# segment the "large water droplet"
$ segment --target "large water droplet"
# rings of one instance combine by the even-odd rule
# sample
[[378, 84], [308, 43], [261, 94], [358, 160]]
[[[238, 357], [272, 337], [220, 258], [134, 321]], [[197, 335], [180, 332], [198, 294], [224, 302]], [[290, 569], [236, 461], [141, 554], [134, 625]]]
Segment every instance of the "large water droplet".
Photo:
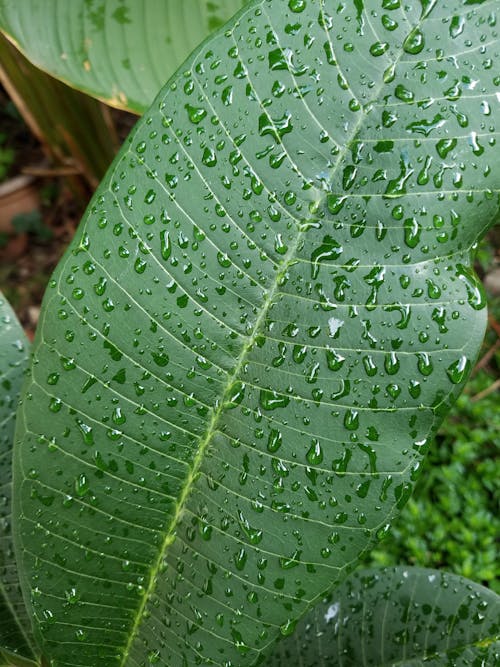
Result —
[[463, 382], [466, 378], [470, 370], [471, 365], [469, 360], [464, 354], [461, 357], [451, 364], [447, 369], [447, 374], [453, 384], [459, 384]]
[[413, 55], [420, 53], [423, 49], [425, 45], [425, 41], [424, 36], [420, 28], [417, 27], [408, 35], [403, 44], [403, 47], [406, 53]]

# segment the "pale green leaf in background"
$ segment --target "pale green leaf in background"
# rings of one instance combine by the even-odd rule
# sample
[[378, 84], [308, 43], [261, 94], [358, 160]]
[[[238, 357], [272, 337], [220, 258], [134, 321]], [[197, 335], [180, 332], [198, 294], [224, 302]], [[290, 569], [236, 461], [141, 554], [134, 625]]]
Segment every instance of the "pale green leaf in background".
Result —
[[491, 63], [499, 60], [498, 28], [491, 15], [500, 3], [381, 1], [262, 0], [252, 3], [227, 30], [204, 43], [182, 67], [137, 126], [98, 191], [46, 294], [35, 347], [32, 377], [22, 404], [14, 469], [17, 554], [24, 573], [22, 584], [53, 667], [212, 664], [245, 667], [264, 657], [277, 636], [291, 634], [299, 618], [345, 575], [408, 499], [431, 436], [465, 382], [481, 344], [486, 320], [485, 296], [471, 268], [471, 249], [499, 211], [499, 78]]
[[28, 656], [32, 655], [33, 642], [30, 631], [30, 622], [22, 598], [13, 547], [11, 529], [12, 457], [12, 448], [14, 439], [15, 417], [19, 395], [29, 358], [29, 343], [14, 312], [0, 292], [0, 658], [4, 649], [17, 652]]
[[147, 109], [160, 89], [193, 50], [211, 33], [230, 19], [249, 0], [52, 0], [46, 3], [35, 0], [0, 0], [0, 28], [35, 65], [71, 86], [98, 98], [111, 105], [141, 114]]
[[442, 667], [449, 664], [455, 667], [492, 666], [500, 663], [500, 597], [492, 591], [460, 576], [429, 569], [406, 567], [362, 570], [350, 575], [335, 592], [302, 619], [294, 635], [278, 644], [271, 658], [265, 662], [266, 667], [281, 667], [285, 665], [299, 665], [303, 667], [421, 667]]

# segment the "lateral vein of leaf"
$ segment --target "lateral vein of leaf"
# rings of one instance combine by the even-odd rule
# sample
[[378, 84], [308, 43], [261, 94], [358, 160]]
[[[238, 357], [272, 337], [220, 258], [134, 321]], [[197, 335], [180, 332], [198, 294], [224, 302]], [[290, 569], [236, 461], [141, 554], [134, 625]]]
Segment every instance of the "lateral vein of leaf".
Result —
[[[161, 378], [150, 369], [143, 366], [131, 358], [128, 354], [115, 344], [116, 349], [135, 366], [142, 370], [147, 372], [161, 383], [173, 389], [187, 397], [188, 395], [177, 387], [166, 382], [165, 378]], [[108, 341], [111, 339], [103, 335], [98, 329], [94, 327], [87, 320], [86, 325], [103, 339]], [[76, 363], [77, 368], [90, 377], [95, 378], [97, 382], [101, 382], [97, 376]], [[197, 371], [199, 376], [201, 377], [221, 384], [220, 379], [213, 376], [209, 376]], [[206, 357], [207, 359], [215, 369], [225, 374], [228, 372]], [[138, 407], [138, 405], [129, 398], [110, 388], [111, 391], [122, 398], [128, 400]], [[65, 304], [72, 309], [78, 317], [83, 317], [73, 305], [69, 301]], [[171, 363], [186, 373], [188, 369], [174, 362]], [[46, 340], [42, 338], [44, 344], [52, 350], [56, 351]], [[222, 346], [218, 345], [219, 349], [223, 350], [229, 356], [230, 352], [226, 350]], [[203, 403], [197, 399], [198, 402], [205, 407], [209, 407]], [[57, 294], [62, 297], [63, 296], [58, 290]], [[180, 343], [179, 339], [173, 338], [178, 342]], [[159, 416], [153, 413], [155, 417]], [[165, 420], [165, 423], [170, 423]], [[168, 334], [168, 330], [165, 330]]]
[[[183, 465], [188, 465], [185, 461], [175, 458], [151, 447], [124, 433], [120, 436], [122, 437], [130, 442], [132, 442], [153, 453], [163, 459], [167, 459]], [[80, 412], [81, 415], [99, 426], [103, 426], [102, 423], [89, 416], [82, 412]], [[40, 437], [40, 434], [26, 428], [26, 433], [30, 434], [36, 437]], [[162, 475], [179, 481], [179, 477], [165, 473], [161, 473]], [[65, 454], [69, 453], [67, 451], [57, 446], [58, 450]], [[116, 454], [116, 458], [127, 461], [126, 458]], [[143, 466], [138, 465], [138, 467], [149, 470]], [[64, 404], [70, 408], [72, 407], [66, 404]], [[81, 462], [86, 463], [82, 459]]]
[[[93, 581], [94, 580], [114, 584], [119, 587], [125, 588], [126, 589], [128, 582], [98, 576], [94, 574], [90, 575], [80, 570], [76, 571], [71, 569], [66, 566], [60, 564], [54, 560], [49, 560], [41, 557], [39, 553], [36, 553], [24, 546], [23, 552], [27, 553], [34, 557], [39, 561], [47, 564], [64, 572]], [[36, 612], [33, 613], [36, 617]]]
[[[183, 584], [190, 586], [191, 588], [199, 594], [202, 595], [206, 594], [203, 589], [198, 586], [189, 578], [188, 578], [184, 572], [183, 579]], [[240, 616], [248, 619], [255, 623], [260, 623], [260, 619], [243, 612], [241, 612]], [[231, 606], [225, 603], [221, 600], [216, 600], [216, 603], [221, 607], [228, 610], [232, 613], [235, 610]], [[280, 626], [268, 621], [267, 625], [278, 628]], [[256, 586], [254, 587], [262, 589], [262, 587]], [[265, 589], [271, 592], [273, 592], [269, 589]], [[291, 596], [289, 599], [293, 599]]]
[[[172, 333], [171, 331], [163, 326], [161, 322], [156, 319], [118, 283], [94, 257], [89, 252], [89, 256], [103, 272], [116, 287], [130, 299], [134, 304], [140, 310], [150, 319], [163, 331], [178, 344], [189, 353], [194, 354], [196, 353], [189, 347]], [[241, 332], [237, 332], [233, 330], [226, 324], [215, 318], [211, 318], [216, 320], [222, 328], [229, 329], [241, 337]], [[216, 368], [226, 373], [228, 372], [213, 362], [211, 362]], [[75, 313], [82, 317], [80, 313], [68, 302], [71, 306]], [[222, 350], [229, 356], [229, 352], [219, 345], [218, 347]], [[58, 286], [58, 295], [63, 296], [60, 291]]]
[[[73, 409], [83, 417], [88, 420], [101, 427], [106, 428], [104, 424], [84, 412], [65, 402], [59, 397], [57, 397], [61, 404], [71, 409]], [[152, 416], [162, 422], [171, 426], [177, 430], [182, 432], [191, 437], [198, 438], [199, 434], [192, 433], [164, 419], [159, 415], [152, 413]], [[123, 432], [122, 436], [128, 440], [137, 444], [140, 445], [150, 451], [160, 454], [161, 452], [143, 443], [129, 435]], [[32, 384], [38, 387], [43, 394], [53, 399], [54, 395], [50, 393], [41, 385], [35, 380], [33, 380]], [[167, 458], [181, 464], [186, 464], [181, 460], [163, 453], [164, 458]], [[41, 434], [30, 431], [34, 435], [38, 436]], [[116, 394], [122, 398], [127, 398], [122, 395], [117, 393]], [[184, 415], [191, 417], [188, 413], [181, 413]]]
[[[211, 407], [191, 393], [188, 394], [174, 385], [168, 383], [165, 379], [158, 376], [149, 368], [147, 368], [135, 361], [124, 351], [115, 344], [115, 347], [122, 355], [125, 358], [142, 371], [147, 372], [161, 384], [174, 390], [177, 394], [196, 401], [198, 405], [207, 408]], [[108, 385], [93, 373], [75, 362], [75, 367], [88, 377], [96, 380], [96, 382], [137, 408], [139, 407], [143, 408], [152, 416], [159, 419], [169, 425], [177, 427], [175, 424], [172, 424], [157, 414], [152, 412], [129, 397], [117, 391]], [[110, 340], [100, 332], [96, 328], [89, 324], [89, 328], [91, 329], [104, 340]], [[57, 353], [57, 349], [44, 340], [44, 343], [49, 350]], [[187, 373], [188, 369], [174, 362], [171, 364], [183, 371]], [[45, 394], [52, 396], [44, 387], [38, 384]], [[203, 375], [203, 377], [212, 379], [215, 383], [218, 379]], [[74, 312], [79, 315], [78, 310]], [[188, 432], [190, 436], [194, 434]], [[74, 406], [70, 406], [76, 409], [78, 409]]]
[[[321, 521], [315, 520], [300, 516], [291, 512], [287, 512], [286, 516], [292, 519], [296, 519], [305, 523], [311, 523], [317, 525], [322, 525], [331, 530], [331, 525]], [[229, 533], [225, 532], [215, 525], [211, 528], [226, 538], [234, 541], [246, 547], [246, 542]], [[309, 565], [311, 564], [321, 566], [330, 569], [339, 570], [340, 568], [321, 561], [315, 561], [301, 560], [301, 564]], [[358, 532], [365, 531], [366, 527], [345, 525], [340, 525], [341, 529], [349, 531], [353, 530]], [[232, 495], [247, 501], [248, 499], [229, 488], [221, 484], [219, 486]], [[259, 547], [258, 552], [279, 558], [283, 555], [282, 554], [267, 550]], [[276, 514], [283, 514], [270, 506], [262, 503], [261, 507]], [[204, 520], [196, 512], [186, 509], [185, 511], [197, 519]], [[200, 495], [206, 499], [210, 500], [205, 493], [198, 491]], [[268, 531], [269, 535], [274, 534], [270, 531]]]
[[[102, 550], [100, 551], [93, 549], [87, 545], [83, 545], [74, 540], [72, 540], [49, 529], [45, 529], [44, 534], [52, 536], [57, 539], [70, 544], [75, 547], [85, 552], [90, 552], [100, 556], [104, 554], [105, 557], [110, 559], [119, 561], [121, 563], [123, 562], [123, 558], [107, 553]], [[144, 568], [148, 568], [148, 563], [145, 563], [128, 558], [128, 562], [135, 565], [138, 565]], [[24, 520], [36, 526], [37, 522], [25, 516]]]
[[[193, 80], [199, 84], [201, 93], [205, 102], [219, 119], [220, 125], [233, 148], [238, 149], [233, 137], [226, 125], [223, 118], [219, 116], [209, 97], [205, 92], [199, 78], [195, 73], [195, 67], [192, 72]], [[284, 207], [278, 199], [273, 204], [286, 216], [291, 218], [295, 223], [299, 224], [300, 220], [294, 217], [290, 210]], [[242, 159], [251, 172], [253, 174], [257, 175], [258, 171], [254, 167], [248, 160], [245, 150], [241, 152]], [[267, 187], [264, 179], [260, 179], [264, 191], [268, 196], [272, 196], [273, 194]], [[261, 252], [266, 252], [259, 246], [257, 246]], [[277, 266], [271, 258], [270, 260], [274, 266]], [[302, 101], [304, 99], [301, 95]]]
[[[86, 600], [85, 602], [80, 601], [80, 604], [84, 607], [108, 608], [114, 610], [113, 616], [108, 618], [111, 620], [124, 620], [129, 615], [125, 614], [123, 618], [117, 616], [117, 609], [116, 605], [109, 605], [102, 602], [97, 603]], [[131, 600], [130, 596], [123, 596], [116, 594], [114, 592], [107, 595], [113, 599], [118, 598], [130, 602]], [[57, 600], [67, 602], [67, 598], [48, 593], [47, 592], [47, 597]], [[119, 611], [133, 612], [135, 608], [135, 604], [133, 607], [127, 607], [121, 603]], [[99, 600], [103, 599], [105, 594], [101, 591], [99, 591]], [[106, 619], [109, 617], [101, 617]]]
[[[223, 204], [221, 200], [213, 190], [197, 166], [195, 161], [185, 148], [182, 142], [178, 140], [174, 133], [167, 128], [177, 145], [181, 150], [189, 161], [193, 164], [194, 168], [200, 179], [209, 191], [214, 195], [214, 199], [219, 205], [223, 207], [227, 214], [228, 218], [236, 230], [251, 244], [256, 245], [255, 241], [240, 227]], [[195, 228], [194, 221], [184, 208], [179, 205], [175, 197], [172, 201], [176, 206], [190, 221]], [[266, 259], [277, 269], [280, 266], [266, 253], [264, 249], [259, 246], [259, 250]], [[251, 276], [239, 265], [235, 264], [240, 271], [251, 280], [257, 282], [256, 278]], [[155, 180], [166, 193], [171, 194], [165, 186], [155, 175]], [[220, 250], [215, 243], [207, 236], [211, 244], [218, 250]], [[203, 93], [205, 99], [207, 99], [206, 95]], [[162, 114], [165, 119], [166, 117]]]
[[[158, 529], [148, 527], [142, 524], [137, 524], [126, 520], [116, 515], [112, 515], [105, 511], [92, 505], [87, 504], [80, 499], [74, 500], [95, 513], [101, 514], [107, 518], [124, 524], [133, 528], [151, 532], [155, 534], [159, 533]], [[43, 483], [39, 480], [29, 480], [30, 484], [37, 484], [43, 488], [55, 493], [65, 498], [66, 498], [66, 494], [62, 492], [58, 489]], [[23, 482], [28, 480], [24, 479]]]
[[[219, 562], [212, 558], [210, 559], [217, 567], [217, 568], [223, 572], [230, 574], [232, 579], [237, 579], [247, 586], [257, 590], [264, 591], [271, 594], [276, 594], [276, 591], [269, 588], [263, 585], [254, 583], [245, 579], [237, 574], [228, 569], [228, 568]], [[198, 554], [193, 547], [180, 537], [179, 539], [183, 546], [194, 554]], [[295, 596], [281, 592], [280, 594], [285, 599], [295, 600]], [[157, 598], [156, 593], [153, 593]]]
[[[322, 468], [321, 467], [308, 465], [280, 457], [280, 461], [293, 467], [312, 469], [321, 474], [333, 475], [339, 478], [347, 476], [358, 476], [379, 478], [385, 475], [398, 476], [404, 475], [411, 465], [413, 461], [404, 469], [395, 471], [385, 470], [377, 470], [376, 472], [368, 471], [359, 473], [349, 472], [336, 472], [335, 470]], [[223, 460], [215, 455], [211, 454], [213, 458], [228, 465], [237, 472], [241, 472], [241, 470]], [[262, 478], [256, 476], [249, 473], [247, 473], [248, 478], [257, 481], [262, 485]], [[276, 458], [276, 456], [268, 452], [263, 451], [258, 453], [271, 459]], [[303, 517], [298, 517], [307, 522], [322, 523], [322, 522], [309, 518]], [[254, 448], [238, 439], [242, 446], [255, 452]], [[218, 482], [222, 488], [226, 489], [235, 495], [239, 495], [234, 491]], [[201, 474], [208, 478], [208, 477], [202, 470]], [[247, 500], [244, 496], [239, 496]], [[272, 484], [267, 483], [269, 487]]]
[[[423, 103], [429, 102], [431, 98], [424, 98], [418, 100], [416, 99], [409, 102], [378, 103], [372, 103], [370, 108], [391, 108], [401, 106], [405, 107], [410, 106], [417, 106]], [[496, 98], [497, 93], [486, 93], [479, 95], [463, 95], [462, 100], [463, 101], [471, 99], [475, 99]], [[446, 101], [450, 101], [449, 96], [441, 96], [437, 97], [432, 97], [432, 102]], [[398, 63], [402, 61], [398, 61]]]
[[[197, 307], [204, 311], [208, 317], [209, 317], [220, 325], [228, 328], [236, 334], [241, 336], [243, 332], [239, 332], [233, 329], [226, 323], [224, 323], [207, 310], [203, 304], [195, 300], [190, 292], [182, 288], [189, 296], [191, 300], [195, 303]], [[119, 284], [104, 268], [90, 252], [89, 255], [96, 264], [109, 278], [112, 283], [119, 286]], [[165, 274], [166, 273], [169, 277], [174, 278], [166, 269], [164, 264], [160, 263], [156, 255], [152, 251], [150, 255]], [[135, 234], [138, 231], [127, 221], [128, 226]], [[141, 241], [147, 246], [146, 242], [138, 235], [137, 237], [139, 241]], [[141, 306], [134, 299], [134, 303], [143, 310], [145, 309]], [[209, 277], [209, 279], [215, 282], [213, 278]], [[127, 296], [131, 297], [130, 293], [127, 293]], [[121, 211], [122, 216], [123, 218], [123, 213]]]

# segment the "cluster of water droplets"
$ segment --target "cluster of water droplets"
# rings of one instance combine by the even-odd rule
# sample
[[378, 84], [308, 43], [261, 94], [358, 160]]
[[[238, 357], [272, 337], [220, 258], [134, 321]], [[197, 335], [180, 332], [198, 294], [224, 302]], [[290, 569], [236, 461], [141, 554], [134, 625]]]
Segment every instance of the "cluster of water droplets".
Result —
[[[341, 659], [347, 667], [354, 667], [369, 660], [373, 665], [387, 660], [396, 665], [400, 661], [420, 660], [422, 655], [440, 655], [439, 659], [474, 661], [484, 665], [493, 664], [499, 655], [494, 644], [481, 639], [496, 630], [498, 605], [494, 592], [461, 577], [435, 570], [413, 567], [395, 567], [355, 571], [334, 591], [303, 618], [297, 629], [297, 635], [279, 643], [265, 663], [269, 667], [279, 667], [287, 662], [305, 667], [316, 667], [319, 661], [334, 665]], [[448, 619], [450, 626], [447, 632], [443, 633], [441, 624], [435, 618]], [[381, 632], [381, 618], [385, 619], [389, 632]]]
[[30, 655], [25, 632], [16, 625], [20, 622], [29, 627], [29, 622], [19, 587], [19, 581], [14, 552], [12, 534], [12, 450], [14, 439], [16, 411], [20, 392], [28, 360], [29, 346], [21, 326], [12, 310], [0, 292], [0, 579], [1, 583], [0, 604], [2, 618], [0, 634], [3, 648], [12, 651], [18, 651], [26, 655]]
[[[498, 180], [492, 173], [500, 83], [486, 61], [498, 56], [497, 27], [489, 8], [473, 7], [456, 20], [430, 0], [405, 7], [398, 1], [340, 3], [333, 8], [313, 0], [290, 0], [287, 7], [266, 1], [249, 9], [232, 29], [203, 46], [137, 128], [93, 202], [84, 226], [49, 290], [32, 385], [26, 400], [26, 481], [23, 488], [23, 536], [35, 607], [45, 635], [67, 656], [84, 656], [85, 664], [203, 664], [207, 659], [227, 667], [251, 664], [277, 635], [289, 635], [309, 603], [335, 582], [371, 541], [386, 533], [389, 513], [408, 499], [430, 436], [468, 374], [481, 337], [484, 296], [470, 268], [470, 248], [498, 207]], [[114, 610], [85, 627], [90, 605]]]

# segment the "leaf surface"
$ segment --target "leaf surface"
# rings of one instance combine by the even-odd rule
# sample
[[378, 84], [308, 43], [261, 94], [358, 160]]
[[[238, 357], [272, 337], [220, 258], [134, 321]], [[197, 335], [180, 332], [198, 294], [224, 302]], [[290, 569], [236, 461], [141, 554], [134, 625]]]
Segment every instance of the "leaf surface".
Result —
[[461, 576], [430, 569], [407, 567], [361, 570], [350, 575], [337, 590], [302, 619], [294, 635], [278, 644], [272, 657], [265, 663], [267, 667], [289, 664], [304, 667], [411, 667], [453, 665], [457, 667], [468, 667], [472, 665], [495, 665], [500, 659], [500, 597], [492, 591]]
[[30, 624], [22, 598], [13, 547], [11, 528], [12, 458], [16, 412], [19, 396], [29, 357], [29, 344], [22, 328], [9, 304], [0, 292], [0, 655], [3, 648], [30, 656], [32, 643]]
[[142, 114], [150, 105], [160, 89], [195, 47], [232, 17], [248, 0], [126, 0], [55, 0], [49, 3], [41, 3], [36, 0], [0, 0], [0, 28], [35, 65], [72, 86], [117, 107]]
[[[210, 39], [184, 65], [141, 120], [101, 186], [46, 295], [36, 343], [33, 377], [23, 402], [22, 443], [15, 458], [17, 549], [34, 609], [47, 654], [57, 667], [75, 665], [211, 664], [244, 667], [261, 658], [278, 635], [290, 635], [299, 617], [342, 577], [408, 499], [430, 437], [465, 382], [483, 337], [486, 315], [484, 295], [470, 267], [471, 248], [499, 211], [498, 82], [487, 61], [499, 58], [497, 29], [490, 17], [498, 2], [467, 7], [461, 0], [400, 6], [391, 0], [342, 6], [317, 0], [263, 1], [251, 4], [229, 30]], [[457, 35], [451, 18], [462, 17]]]

